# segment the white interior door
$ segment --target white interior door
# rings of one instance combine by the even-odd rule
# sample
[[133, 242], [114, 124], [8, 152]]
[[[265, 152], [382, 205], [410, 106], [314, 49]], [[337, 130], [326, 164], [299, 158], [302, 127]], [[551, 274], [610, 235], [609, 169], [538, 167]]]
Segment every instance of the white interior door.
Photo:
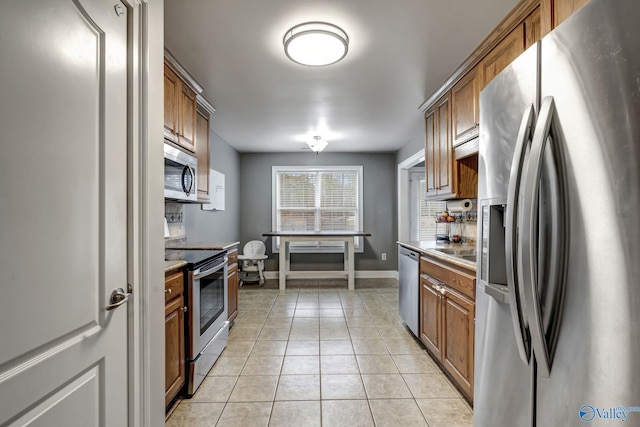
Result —
[[0, 300], [0, 425], [59, 426], [123, 426], [127, 424], [127, 303], [112, 311], [104, 311], [114, 287], [127, 289], [127, 7], [115, 0], [42, 0], [36, 1], [3, 0], [0, 12], [0, 125], [1, 133], [0, 172], [0, 267], [3, 294]]

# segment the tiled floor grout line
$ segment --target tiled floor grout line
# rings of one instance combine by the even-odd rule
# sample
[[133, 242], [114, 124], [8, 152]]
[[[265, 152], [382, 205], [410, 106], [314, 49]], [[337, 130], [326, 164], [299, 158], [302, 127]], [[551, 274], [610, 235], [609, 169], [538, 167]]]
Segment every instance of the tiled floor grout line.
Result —
[[[235, 341], [252, 342], [244, 355], [231, 357], [245, 357], [226, 398], [215, 422], [220, 423], [230, 403], [259, 403], [252, 400], [231, 402], [231, 398], [242, 377], [262, 376], [244, 373], [248, 366], [253, 370], [258, 366], [257, 357], [274, 357], [268, 349], [266, 353], [254, 353], [259, 341], [285, 342], [281, 355], [275, 351], [281, 359], [277, 374], [268, 376], [276, 377], [272, 400], [265, 403], [271, 403], [267, 422], [273, 421], [276, 406], [283, 408], [287, 403], [306, 402], [318, 402], [320, 423], [325, 421], [324, 402], [366, 401], [366, 407], [374, 425], [378, 423], [371, 401], [407, 400], [411, 401], [425, 424], [430, 425], [426, 415], [407, 379], [409, 375], [423, 375], [405, 372], [400, 362], [402, 356], [427, 354], [423, 347], [419, 353], [409, 349], [407, 353], [393, 351], [389, 341], [396, 339], [418, 341], [410, 336], [393, 337], [393, 329], [400, 331], [401, 324], [397, 315], [397, 288], [366, 289], [352, 293], [338, 288], [325, 293], [318, 288], [314, 290], [300, 289], [286, 294], [272, 292], [268, 293], [258, 291], [242, 293], [239, 299], [240, 312], [229, 341], [234, 341], [234, 331], [239, 338]], [[301, 400], [277, 400], [283, 377], [290, 376], [318, 376], [318, 397]], [[357, 378], [364, 394], [362, 398], [323, 398], [324, 382], [331, 375], [352, 375]], [[289, 353], [295, 341], [309, 341], [317, 343], [317, 353], [308, 353], [316, 357], [318, 365], [317, 373], [285, 373], [287, 357], [306, 355], [303, 345]], [[375, 375], [399, 375], [398, 379], [410, 393], [410, 397], [370, 397], [371, 392], [365, 384], [365, 377], [370, 382]], [[345, 356], [355, 364], [343, 374], [329, 370], [326, 374], [322, 364], [332, 356]], [[374, 360], [381, 356], [387, 356], [396, 372], [385, 373], [383, 368], [366, 368], [367, 355]], [[380, 341], [387, 353], [378, 354], [374, 348], [356, 350], [355, 341]], [[336, 327], [346, 330], [345, 338], [333, 338], [326, 331], [333, 329], [331, 318], [342, 325]], [[332, 346], [322, 344], [327, 341], [349, 341], [348, 350], [331, 350]], [[317, 325], [311, 328], [296, 326], [296, 319], [315, 319]], [[315, 330], [318, 338], [306, 339], [301, 329]], [[264, 330], [287, 329], [286, 338], [280, 338], [276, 331], [263, 334]], [[277, 318], [289, 319], [286, 328], [277, 328]], [[341, 313], [340, 317], [333, 317], [331, 312], [321, 310], [337, 310], [339, 302]], [[367, 335], [369, 329], [375, 331], [376, 338]], [[255, 321], [251, 322], [250, 315], [255, 315]], [[446, 396], [442, 399], [451, 400], [455, 398]], [[307, 313], [296, 310], [314, 310]], [[436, 374], [443, 375], [438, 367]], [[260, 292], [263, 300], [258, 300]], [[313, 317], [301, 317], [306, 314]], [[273, 339], [267, 336], [278, 337]]]

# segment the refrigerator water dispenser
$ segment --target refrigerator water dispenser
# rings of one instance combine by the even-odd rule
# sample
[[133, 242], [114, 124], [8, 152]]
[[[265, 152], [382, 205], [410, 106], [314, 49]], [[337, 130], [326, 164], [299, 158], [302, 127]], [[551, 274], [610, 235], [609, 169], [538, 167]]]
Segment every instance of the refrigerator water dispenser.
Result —
[[509, 303], [509, 296], [507, 280], [505, 249], [505, 218], [506, 200], [502, 199], [498, 200], [481, 200], [481, 235], [480, 244], [481, 244], [479, 261], [480, 279], [484, 284], [485, 293], [489, 294], [499, 302]]

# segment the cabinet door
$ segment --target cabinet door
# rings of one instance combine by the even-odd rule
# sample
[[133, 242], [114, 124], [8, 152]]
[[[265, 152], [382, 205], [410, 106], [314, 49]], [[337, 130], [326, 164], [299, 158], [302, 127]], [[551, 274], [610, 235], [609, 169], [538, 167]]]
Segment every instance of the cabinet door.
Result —
[[177, 394], [183, 386], [185, 382], [185, 353], [184, 304], [183, 294], [170, 300], [165, 306], [165, 407], [169, 404]]
[[525, 42], [525, 50], [532, 45], [537, 41], [541, 39], [541, 10], [539, 6], [524, 20]]
[[206, 203], [210, 202], [210, 186], [209, 179], [210, 159], [209, 136], [209, 114], [203, 111], [198, 108], [196, 118], [196, 130], [195, 137], [197, 164], [197, 176], [196, 180], [198, 201]]
[[442, 305], [440, 293], [435, 288], [438, 284], [430, 277], [423, 275], [421, 276], [420, 299], [420, 338], [423, 343], [437, 359], [441, 360], [441, 346], [442, 340], [441, 333]]
[[177, 76], [166, 64], [164, 67], [164, 133], [166, 138], [174, 142], [177, 142], [178, 125], [178, 109], [180, 82]]
[[195, 142], [196, 116], [196, 94], [189, 87], [184, 84], [180, 84], [181, 89], [179, 93], [179, 107], [180, 115], [179, 125], [180, 131], [178, 137], [178, 144], [188, 150], [194, 152], [196, 151]]
[[482, 89], [499, 73], [524, 51], [525, 46], [524, 23], [521, 23], [510, 33], [494, 48], [487, 54], [481, 63], [483, 68], [483, 80]]
[[438, 154], [437, 158], [438, 166], [436, 169], [438, 172], [437, 183], [438, 195], [454, 194], [455, 190], [455, 179], [453, 171], [453, 153], [451, 133], [451, 104], [448, 92], [437, 104], [437, 140]]
[[474, 339], [474, 328], [475, 304], [470, 300], [449, 288], [445, 288], [443, 300], [443, 328], [442, 361], [445, 368], [469, 398], [472, 399], [473, 395]]
[[237, 247], [233, 247], [227, 250], [228, 262], [227, 280], [228, 282], [228, 320], [232, 321], [237, 317], [238, 311], [238, 287], [239, 283], [238, 262], [238, 251]]
[[238, 269], [237, 264], [228, 270], [228, 274], [227, 278], [228, 282], [228, 321], [234, 321], [238, 314]]
[[437, 132], [436, 128], [437, 116], [436, 109], [432, 108], [426, 112], [425, 116], [426, 128], [425, 166], [425, 172], [427, 195], [436, 195], [437, 184], [436, 182], [437, 174], [436, 170], [437, 164], [436, 158], [437, 148]]
[[479, 98], [482, 67], [476, 66], [465, 75], [451, 90], [452, 114], [452, 118], [454, 145], [468, 141], [478, 135], [479, 113]]
[[589, 2], [589, 0], [553, 0], [553, 8], [554, 28], [556, 27], [583, 6]]

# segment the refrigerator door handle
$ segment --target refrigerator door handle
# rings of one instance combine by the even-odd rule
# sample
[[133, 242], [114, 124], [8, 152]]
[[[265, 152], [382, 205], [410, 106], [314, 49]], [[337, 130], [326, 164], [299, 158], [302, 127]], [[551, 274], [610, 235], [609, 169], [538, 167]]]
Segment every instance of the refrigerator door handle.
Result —
[[505, 247], [507, 278], [507, 285], [509, 294], [511, 317], [516, 339], [517, 347], [521, 358], [525, 363], [529, 363], [531, 353], [527, 320], [523, 307], [523, 297], [524, 291], [522, 282], [518, 276], [518, 271], [516, 262], [518, 257], [522, 252], [517, 232], [516, 222], [519, 210], [518, 208], [519, 196], [527, 146], [530, 142], [534, 118], [534, 106], [530, 105], [523, 113], [522, 119], [518, 134], [511, 168], [506, 209], [505, 240]]
[[[562, 136], [558, 126], [554, 100], [550, 97], [545, 97], [541, 105], [540, 114], [534, 133], [527, 174], [524, 185], [522, 244], [523, 276], [525, 283], [525, 298], [532, 344], [539, 375], [546, 377], [550, 376], [561, 319], [564, 302], [566, 275], [568, 230], [566, 219], [566, 192], [564, 186], [564, 159], [562, 151]], [[551, 241], [539, 247], [540, 194], [544, 162], [552, 168], [548, 176], [550, 190], [549, 199], [551, 224]], [[539, 261], [543, 257], [549, 261], [545, 287], [544, 319], [539, 276], [546, 273], [540, 270]], [[550, 252], [548, 256], [542, 251], [548, 248]]]

